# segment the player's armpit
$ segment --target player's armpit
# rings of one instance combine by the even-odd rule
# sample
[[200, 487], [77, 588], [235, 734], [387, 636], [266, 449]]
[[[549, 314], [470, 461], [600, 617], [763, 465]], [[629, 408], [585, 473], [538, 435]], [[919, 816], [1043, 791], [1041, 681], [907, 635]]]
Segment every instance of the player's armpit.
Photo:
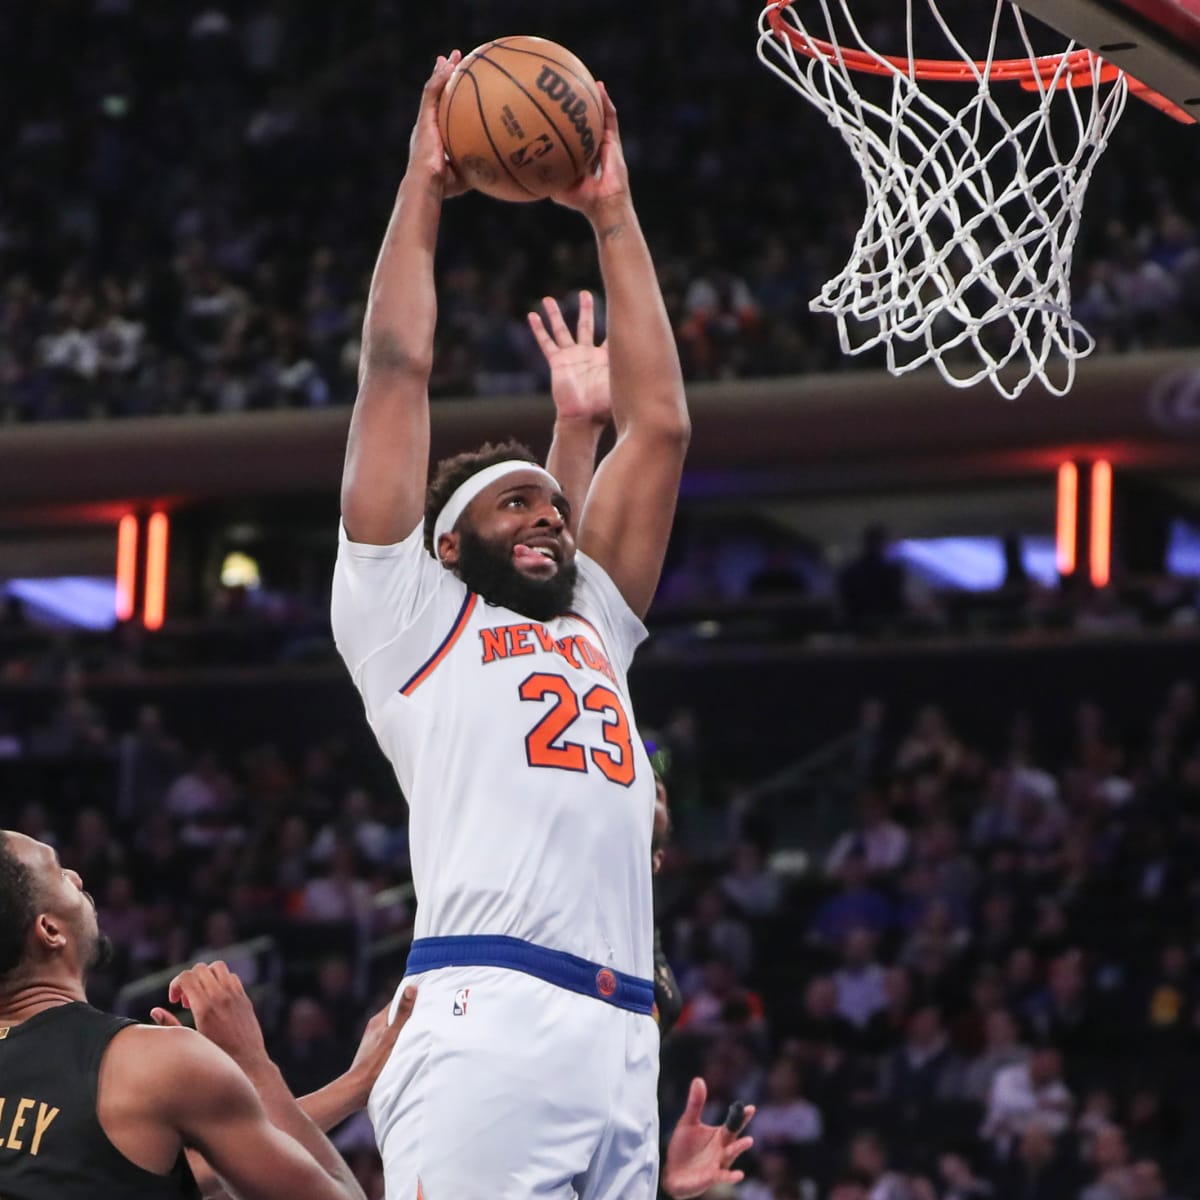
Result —
[[227, 1055], [189, 1030], [178, 1030], [159, 1044], [155, 1074], [173, 1080], [188, 1079], [187, 1088], [170, 1087], [158, 1098], [163, 1120], [176, 1129], [187, 1147], [196, 1149], [241, 1200], [291, 1200], [300, 1195], [309, 1200], [363, 1200], [363, 1195], [346, 1168], [338, 1171], [336, 1179], [296, 1140], [272, 1125], [250, 1081]]

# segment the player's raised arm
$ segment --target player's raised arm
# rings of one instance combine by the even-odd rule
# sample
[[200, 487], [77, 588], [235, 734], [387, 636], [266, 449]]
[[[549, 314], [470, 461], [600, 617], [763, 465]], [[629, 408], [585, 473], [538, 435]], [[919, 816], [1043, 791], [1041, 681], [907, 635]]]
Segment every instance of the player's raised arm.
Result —
[[436, 309], [433, 267], [442, 200], [462, 188], [447, 160], [437, 122], [438, 100], [460, 56], [456, 50], [448, 57], [440, 57], [424, 89], [410, 144], [409, 160], [375, 267], [364, 320], [358, 393], [351, 420], [342, 484], [341, 509], [347, 533], [352, 541], [384, 545], [396, 543], [412, 532], [422, 517], [429, 456], [428, 380], [431, 372]]
[[570, 528], [576, 533], [593, 477], [599, 441], [612, 416], [612, 407], [607, 345], [595, 343], [594, 297], [588, 290], [580, 292], [576, 332], [573, 336], [556, 301], [551, 297], [544, 298], [545, 320], [537, 311], [529, 314], [530, 327], [550, 368], [555, 417], [553, 437], [545, 466], [559, 483], [570, 507]]
[[640, 617], [648, 610], [657, 585], [673, 519], [690, 428], [677, 349], [650, 253], [633, 207], [614, 106], [602, 84], [605, 116], [599, 175], [588, 177], [557, 199], [587, 216], [595, 231], [608, 303], [608, 352], [617, 442], [598, 467], [579, 526], [579, 548], [603, 566], [630, 606]]

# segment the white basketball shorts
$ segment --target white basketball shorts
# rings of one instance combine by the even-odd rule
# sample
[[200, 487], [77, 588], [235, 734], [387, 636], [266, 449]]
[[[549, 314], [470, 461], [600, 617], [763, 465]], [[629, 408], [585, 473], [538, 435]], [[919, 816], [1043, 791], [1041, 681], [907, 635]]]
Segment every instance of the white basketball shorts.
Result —
[[534, 1197], [588, 1200], [653, 1200], [657, 1193], [659, 1033], [653, 1018], [572, 992], [516, 970], [496, 967], [446, 967], [404, 980], [419, 987], [415, 1008], [370, 1096], [368, 1109], [384, 1165], [387, 1200], [529, 1200]]

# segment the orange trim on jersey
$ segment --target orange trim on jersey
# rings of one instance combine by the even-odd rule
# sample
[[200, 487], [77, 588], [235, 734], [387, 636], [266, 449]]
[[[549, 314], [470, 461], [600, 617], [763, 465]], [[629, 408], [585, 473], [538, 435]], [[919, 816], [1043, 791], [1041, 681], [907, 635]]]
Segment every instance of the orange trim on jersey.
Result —
[[403, 695], [410, 695], [433, 672], [450, 651], [466, 626], [479, 597], [474, 593], [468, 593], [448, 634], [434, 653], [400, 690]]
[[595, 636], [599, 644], [599, 648], [604, 655], [611, 661], [611, 657], [609, 654], [604, 640], [594, 625], [586, 618], [577, 612], [573, 611], [564, 614], [569, 618], [577, 620], [586, 626]]

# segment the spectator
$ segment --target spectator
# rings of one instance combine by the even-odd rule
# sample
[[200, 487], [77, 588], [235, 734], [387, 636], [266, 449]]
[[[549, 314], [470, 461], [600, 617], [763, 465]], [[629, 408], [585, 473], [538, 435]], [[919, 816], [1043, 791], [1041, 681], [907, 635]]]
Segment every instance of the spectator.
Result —
[[903, 568], [887, 558], [887, 536], [882, 526], [874, 525], [865, 529], [860, 554], [843, 569], [838, 580], [843, 616], [848, 627], [855, 632], [870, 635], [890, 631], [908, 609]]
[[869, 886], [866, 859], [860, 852], [852, 851], [845, 856], [841, 866], [840, 876], [841, 890], [823, 903], [816, 913], [810, 928], [811, 935], [828, 945], [837, 945], [856, 929], [864, 929], [876, 935], [886, 933], [894, 923], [895, 915], [892, 905], [884, 895]]
[[1078, 1179], [1070, 1164], [1058, 1153], [1053, 1135], [1048, 1128], [1036, 1124], [1028, 1127], [1020, 1134], [1012, 1160], [1005, 1165], [998, 1177], [997, 1194], [1005, 1200], [1063, 1200], [1076, 1195]]
[[788, 1154], [764, 1147], [758, 1154], [757, 1177], [746, 1181], [738, 1190], [738, 1200], [775, 1200], [789, 1189], [795, 1189], [797, 1181]]
[[284, 1034], [274, 1049], [272, 1055], [294, 1095], [303, 1095], [317, 1090], [342, 1071], [350, 1060], [346, 1048], [338, 1045], [332, 1035], [327, 1014], [314, 999], [301, 997], [293, 1001], [288, 1011]]
[[145, 910], [137, 904], [132, 880], [125, 874], [117, 874], [110, 877], [103, 893], [103, 903], [98, 906], [98, 918], [100, 926], [118, 953], [128, 954], [141, 939], [145, 928]]
[[166, 792], [166, 810], [180, 823], [213, 813], [226, 806], [230, 798], [231, 784], [227, 775], [222, 771], [216, 755], [209, 750], [198, 755], [191, 769], [174, 780]]
[[828, 1045], [844, 1051], [858, 1042], [858, 1032], [855, 1026], [838, 1011], [838, 990], [835, 980], [827, 976], [819, 976], [810, 979], [805, 989], [802, 1010], [795, 1024], [795, 1032], [800, 1039], [814, 1046]]
[[731, 870], [722, 878], [721, 888], [739, 911], [747, 917], [763, 917], [774, 912], [780, 902], [781, 882], [766, 863], [762, 848], [754, 842], [743, 841], [735, 848]]
[[914, 993], [910, 972], [902, 967], [890, 967], [885, 969], [883, 982], [884, 1006], [874, 1014], [866, 1025], [863, 1043], [875, 1053], [885, 1053], [895, 1050], [906, 1036], [913, 1011]]
[[364, 928], [369, 925], [372, 908], [372, 897], [369, 884], [359, 875], [357, 853], [353, 844], [342, 842], [333, 849], [325, 875], [307, 882], [303, 892], [303, 912], [311, 920], [353, 922]]
[[1161, 1168], [1157, 1162], [1150, 1160], [1141, 1160], [1132, 1164], [1128, 1174], [1128, 1200], [1179, 1200], [1169, 1193]]
[[913, 1200], [908, 1186], [902, 1176], [889, 1169], [889, 1150], [880, 1136], [872, 1132], [861, 1132], [851, 1140], [849, 1155], [851, 1170], [862, 1178], [866, 1186], [866, 1200]]
[[74, 870], [89, 881], [89, 886], [103, 894], [111, 877], [123, 870], [125, 856], [119, 844], [112, 836], [105, 815], [96, 808], [88, 808], [79, 812], [75, 822], [71, 840], [62, 848], [61, 855], [64, 866]]
[[903, 1122], [913, 1125], [932, 1119], [938, 1105], [952, 1100], [961, 1087], [961, 1065], [953, 1054], [938, 1008], [926, 1004], [912, 1014], [905, 1043], [883, 1060], [880, 1091], [886, 1103], [894, 1107]]
[[843, 963], [834, 976], [837, 993], [837, 1009], [839, 1014], [859, 1030], [864, 1029], [875, 1015], [886, 1007], [885, 969], [875, 960], [876, 938], [867, 928], [854, 928], [846, 936], [843, 943]]
[[1129, 1155], [1123, 1132], [1118, 1125], [1110, 1125], [1099, 1130], [1092, 1141], [1092, 1179], [1079, 1194], [1079, 1200], [1125, 1200], [1131, 1189], [1129, 1175]]
[[336, 955], [325, 959], [320, 965], [316, 980], [316, 999], [328, 1017], [331, 1032], [340, 1046], [356, 1044], [362, 1006], [361, 1001], [355, 993], [354, 973], [350, 962], [345, 956]]
[[736, 1031], [754, 1033], [763, 1029], [764, 1009], [761, 997], [738, 983], [731, 965], [721, 959], [712, 959], [706, 965], [704, 971], [704, 986], [687, 1000], [676, 1027], [677, 1032], [709, 1036]]
[[677, 922], [675, 940], [683, 958], [691, 963], [702, 962], [715, 955], [729, 962], [740, 977], [750, 969], [753, 951], [751, 935], [744, 922], [728, 914], [728, 905], [724, 892], [713, 886], [703, 891], [695, 900], [692, 916]]
[[394, 844], [394, 836], [384, 823], [375, 818], [373, 797], [364, 788], [350, 789], [343, 798], [337, 818], [320, 829], [312, 845], [310, 856], [313, 861], [322, 864], [329, 862], [339, 841], [350, 841], [366, 862], [375, 864], [386, 861]]
[[181, 766], [182, 746], [165, 730], [160, 709], [154, 705], [144, 705], [139, 709], [135, 728], [121, 737], [118, 743], [118, 754], [120, 764], [118, 814], [123, 823], [130, 824], [139, 820], [161, 802], [172, 782], [178, 778]]
[[1197, 998], [1188, 948], [1178, 941], [1171, 941], [1160, 952], [1157, 970], [1144, 986], [1141, 1001], [1141, 1018], [1143, 1026], [1157, 1052], [1170, 1055], [1182, 1049], [1186, 1015], [1194, 1009]]
[[[1071, 1093], [1063, 1082], [1061, 1054], [1055, 1049], [1042, 1047], [1034, 1050], [1027, 1061], [1000, 1069], [994, 1078], [981, 1134], [991, 1141], [1001, 1155], [1005, 1157], [1016, 1141], [1031, 1129], [1043, 1129], [1054, 1139], [1070, 1126], [1074, 1101]], [[1033, 1157], [1040, 1158], [1040, 1148], [1034, 1143]]]
[[1082, 954], [1076, 949], [1056, 956], [1050, 964], [1046, 988], [1031, 999], [1025, 1006], [1025, 1015], [1036, 1035], [1056, 1045], [1086, 1051], [1103, 1044], [1107, 1033], [1095, 1016], [1089, 1001]]
[[989, 1182], [977, 1175], [967, 1155], [956, 1151], [952, 1151], [941, 1154], [938, 1161], [939, 1174], [945, 1185], [941, 1200], [988, 1200], [995, 1195], [995, 1190]]
[[204, 961], [222, 960], [241, 981], [247, 989], [253, 988], [262, 978], [258, 955], [238, 948], [241, 939], [232, 915], [226, 910], [217, 910], [210, 913], [204, 923], [204, 945], [195, 950], [195, 958]]
[[1029, 1056], [1029, 1049], [1021, 1044], [1018, 1026], [1011, 1013], [1005, 1009], [997, 1009], [988, 1014], [985, 1022], [986, 1038], [983, 1052], [965, 1066], [962, 1082], [962, 1098], [983, 1105], [990, 1099], [996, 1078], [1003, 1070], [1026, 1063]]
[[963, 953], [969, 944], [970, 935], [967, 929], [958, 922], [951, 904], [942, 898], [935, 898], [927, 904], [919, 921], [902, 946], [899, 955], [899, 960], [903, 965], [916, 967], [931, 954], [935, 954], [942, 960], [949, 962]]
[[802, 1094], [800, 1073], [794, 1062], [782, 1057], [772, 1067], [767, 1079], [766, 1092], [755, 1117], [756, 1143], [766, 1147], [802, 1145], [819, 1141], [823, 1132], [822, 1113]]
[[870, 790], [859, 801], [860, 819], [858, 829], [841, 834], [826, 859], [826, 870], [830, 876], [837, 877], [848, 854], [854, 852], [862, 854], [869, 873], [873, 875], [887, 875], [899, 869], [907, 855], [909, 843], [908, 831], [890, 817], [884, 797], [878, 791]]

